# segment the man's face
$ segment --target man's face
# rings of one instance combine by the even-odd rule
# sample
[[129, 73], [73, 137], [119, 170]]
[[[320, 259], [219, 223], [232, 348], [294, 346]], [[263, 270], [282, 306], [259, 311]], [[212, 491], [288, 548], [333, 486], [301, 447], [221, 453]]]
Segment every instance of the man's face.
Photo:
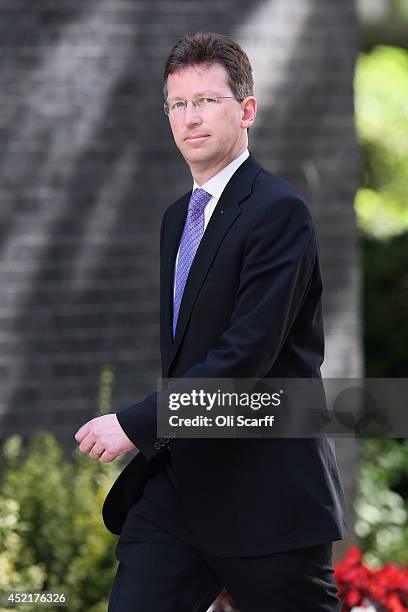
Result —
[[175, 143], [193, 172], [205, 174], [213, 168], [218, 170], [235, 158], [247, 145], [247, 130], [242, 124], [244, 113], [241, 103], [234, 98], [221, 99], [210, 108], [203, 109], [194, 107], [191, 100], [198, 97], [234, 96], [228, 84], [228, 74], [225, 68], [220, 64], [216, 63], [211, 65], [196, 65], [183, 68], [169, 75], [167, 80], [168, 100], [169, 106], [178, 100], [189, 100], [186, 109], [174, 114], [170, 112], [169, 119]]

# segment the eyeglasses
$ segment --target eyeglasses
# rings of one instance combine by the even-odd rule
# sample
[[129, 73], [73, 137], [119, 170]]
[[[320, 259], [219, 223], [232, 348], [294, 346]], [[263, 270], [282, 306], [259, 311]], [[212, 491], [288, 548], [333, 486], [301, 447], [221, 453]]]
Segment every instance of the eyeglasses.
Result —
[[178, 100], [169, 105], [166, 101], [163, 106], [164, 111], [167, 116], [172, 115], [179, 115], [187, 109], [187, 105], [188, 101], [191, 101], [194, 107], [197, 109], [205, 111], [215, 107], [220, 99], [234, 99], [240, 102], [242, 100], [237, 98], [234, 96], [214, 96], [210, 97], [200, 97], [194, 98], [190, 100]]

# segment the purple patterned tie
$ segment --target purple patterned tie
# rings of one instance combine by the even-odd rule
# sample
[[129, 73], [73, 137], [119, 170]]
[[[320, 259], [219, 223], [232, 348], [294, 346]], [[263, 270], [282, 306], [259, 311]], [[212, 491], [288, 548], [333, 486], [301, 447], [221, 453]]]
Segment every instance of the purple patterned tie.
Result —
[[204, 210], [212, 195], [207, 192], [203, 189], [195, 189], [191, 195], [188, 208], [187, 217], [180, 245], [175, 282], [175, 286], [173, 314], [173, 337], [174, 339], [180, 306], [185, 286], [189, 272], [197, 250], [204, 232]]

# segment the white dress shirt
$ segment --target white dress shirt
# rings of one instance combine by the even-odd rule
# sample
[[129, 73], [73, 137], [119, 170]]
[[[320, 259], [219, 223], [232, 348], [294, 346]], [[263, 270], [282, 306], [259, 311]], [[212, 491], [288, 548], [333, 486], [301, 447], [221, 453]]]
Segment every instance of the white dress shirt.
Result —
[[[193, 191], [198, 188], [204, 189], [207, 192], [212, 195], [204, 210], [204, 233], [217, 204], [227, 184], [240, 165], [249, 157], [249, 152], [247, 148], [240, 155], [202, 185], [198, 185], [194, 179], [193, 185]], [[175, 264], [173, 290], [173, 297], [175, 293], [175, 276], [177, 268], [179, 253], [179, 249], [178, 251]]]

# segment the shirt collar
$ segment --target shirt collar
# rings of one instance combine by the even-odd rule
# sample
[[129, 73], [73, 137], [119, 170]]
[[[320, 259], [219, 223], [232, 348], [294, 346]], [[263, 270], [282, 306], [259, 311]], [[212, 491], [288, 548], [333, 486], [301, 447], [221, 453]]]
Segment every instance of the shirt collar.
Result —
[[232, 176], [241, 164], [249, 157], [249, 152], [247, 148], [241, 154], [201, 186], [197, 184], [195, 179], [193, 183], [193, 191], [197, 188], [202, 188], [218, 200]]

